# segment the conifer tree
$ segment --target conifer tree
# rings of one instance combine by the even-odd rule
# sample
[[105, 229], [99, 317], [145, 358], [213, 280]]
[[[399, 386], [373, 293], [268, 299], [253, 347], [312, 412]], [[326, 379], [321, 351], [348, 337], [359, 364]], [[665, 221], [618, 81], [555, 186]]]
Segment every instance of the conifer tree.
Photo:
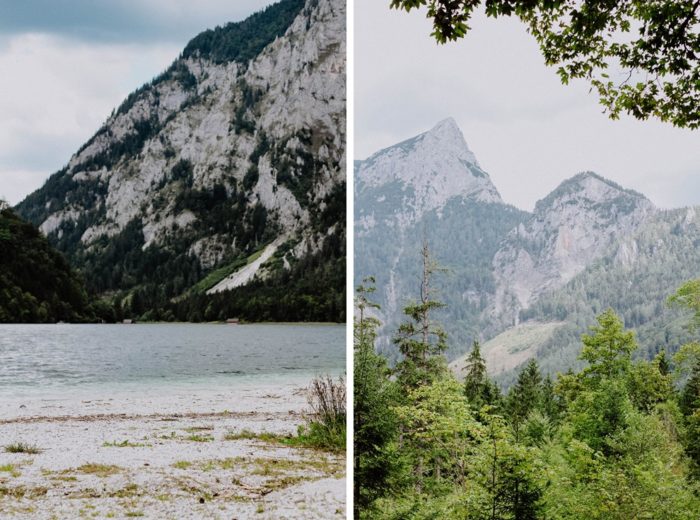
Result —
[[466, 397], [471, 404], [478, 406], [482, 403], [482, 399], [485, 389], [488, 384], [486, 368], [486, 364], [481, 354], [479, 341], [475, 339], [473, 342], [472, 349], [467, 358], [465, 369], [464, 388]]
[[444, 375], [447, 371], [446, 361], [443, 354], [447, 348], [446, 334], [440, 325], [432, 319], [432, 312], [445, 306], [443, 303], [434, 299], [434, 290], [431, 284], [433, 275], [441, 269], [431, 255], [427, 242], [425, 240], [421, 249], [422, 273], [419, 302], [407, 305], [404, 309], [404, 314], [410, 319], [400, 325], [394, 341], [398, 346], [403, 358], [396, 366], [397, 381], [404, 392], [432, 383]]
[[375, 291], [374, 278], [368, 276], [358, 288], [355, 300], [354, 347], [354, 470], [355, 477], [354, 498], [356, 518], [361, 510], [369, 504], [386, 489], [385, 483], [390, 471], [383, 449], [395, 434], [394, 418], [391, 409], [393, 402], [392, 385], [388, 378], [388, 368], [385, 359], [375, 353], [375, 342], [380, 321], [369, 314], [372, 309], [379, 309], [379, 305], [370, 300], [370, 295]]
[[665, 350], [661, 350], [655, 358], [657, 362], [657, 367], [660, 373], [664, 376], [670, 375], [671, 370], [670, 369], [670, 364]]
[[598, 381], [604, 378], [613, 378], [627, 372], [631, 364], [631, 354], [637, 347], [634, 332], [625, 330], [622, 322], [612, 309], [608, 309], [596, 318], [598, 325], [591, 327], [592, 334], [586, 334], [582, 335], [583, 348], [579, 358], [586, 361], [590, 364], [583, 372], [584, 378], [589, 381]]
[[693, 368], [690, 377], [684, 387], [680, 399], [680, 407], [683, 414], [687, 416], [691, 415], [700, 408], [700, 361], [698, 361]]
[[556, 394], [554, 384], [550, 375], [547, 375], [542, 384], [541, 391], [541, 412], [553, 423], [557, 423], [560, 418], [563, 409], [563, 405], [558, 395]]
[[511, 389], [508, 395], [508, 410], [511, 422], [513, 426], [516, 438], [518, 440], [520, 427], [531, 412], [539, 407], [541, 402], [542, 388], [542, 379], [537, 362], [532, 358], [523, 370], [519, 374], [517, 382]]

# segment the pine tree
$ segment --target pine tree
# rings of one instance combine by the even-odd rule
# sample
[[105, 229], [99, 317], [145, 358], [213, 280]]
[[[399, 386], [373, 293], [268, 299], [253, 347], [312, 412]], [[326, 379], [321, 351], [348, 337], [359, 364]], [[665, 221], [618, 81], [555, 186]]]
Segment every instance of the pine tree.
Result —
[[540, 407], [541, 411], [551, 422], [556, 424], [559, 420], [563, 409], [563, 405], [560, 398], [556, 395], [554, 384], [550, 375], [547, 375], [542, 384], [541, 391], [541, 400]]
[[686, 416], [690, 416], [695, 412], [700, 409], [700, 361], [698, 361], [693, 368], [690, 377], [684, 387], [680, 397], [680, 406], [682, 413]]
[[383, 449], [393, 437], [395, 432], [394, 418], [391, 409], [394, 400], [391, 382], [388, 377], [388, 368], [385, 359], [376, 353], [374, 345], [380, 321], [367, 313], [373, 309], [379, 309], [379, 306], [368, 298], [375, 291], [374, 278], [370, 277], [363, 280], [363, 284], [358, 287], [355, 300], [354, 347], [354, 465], [355, 482], [354, 491], [355, 517], [386, 489], [385, 483], [390, 471]]
[[444, 375], [447, 371], [446, 361], [443, 354], [447, 348], [446, 339], [446, 334], [440, 325], [432, 320], [432, 311], [444, 307], [443, 303], [433, 299], [434, 290], [431, 285], [432, 275], [441, 270], [431, 255], [426, 240], [421, 251], [422, 265], [422, 273], [420, 299], [419, 303], [411, 303], [404, 308], [404, 314], [410, 319], [400, 325], [394, 341], [398, 346], [403, 358], [396, 366], [397, 380], [404, 392], [432, 383]]
[[485, 361], [481, 354], [481, 349], [479, 341], [474, 339], [472, 349], [467, 359], [465, 367], [464, 392], [468, 400], [473, 407], [478, 410], [484, 405], [488, 405], [495, 409], [500, 405], [501, 396], [499, 387], [489, 379]]
[[507, 519], [528, 520], [535, 520], [542, 517], [540, 503], [542, 490], [537, 481], [537, 476], [542, 473], [542, 468], [536, 466], [531, 451], [511, 439], [503, 419], [499, 416], [490, 416], [487, 420], [485, 437], [475, 456], [472, 479], [482, 487], [485, 493], [478, 511], [466, 517], [493, 520]]
[[516, 440], [518, 440], [520, 427], [531, 412], [540, 406], [542, 393], [542, 378], [536, 360], [532, 359], [520, 373], [517, 382], [511, 389], [508, 395], [508, 402], [507, 404], [510, 420], [515, 432]]
[[665, 350], [661, 350], [656, 357], [657, 365], [659, 372], [664, 376], [670, 375], [670, 364]]
[[473, 345], [466, 362], [465, 371], [464, 386], [465, 394], [470, 403], [478, 407], [482, 403], [482, 399], [486, 385], [488, 384], [485, 359], [481, 356], [479, 340], [474, 340]]

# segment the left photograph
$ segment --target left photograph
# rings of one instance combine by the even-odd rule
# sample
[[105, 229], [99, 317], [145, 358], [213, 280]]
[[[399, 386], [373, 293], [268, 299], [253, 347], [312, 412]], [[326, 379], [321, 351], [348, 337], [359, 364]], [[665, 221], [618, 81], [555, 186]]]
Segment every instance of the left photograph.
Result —
[[0, 7], [0, 249], [0, 518], [62, 519], [77, 518], [345, 518], [346, 511], [346, 0], [270, 0], [171, 2], [152, 0], [100, 3], [28, 1]]

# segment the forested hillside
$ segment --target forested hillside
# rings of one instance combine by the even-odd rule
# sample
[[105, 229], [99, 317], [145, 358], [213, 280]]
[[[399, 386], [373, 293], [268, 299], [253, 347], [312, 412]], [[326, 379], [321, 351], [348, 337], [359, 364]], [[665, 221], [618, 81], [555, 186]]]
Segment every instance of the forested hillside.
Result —
[[454, 120], [448, 118], [423, 134], [378, 152], [366, 160], [356, 162], [355, 213], [355, 272], [357, 284], [365, 276], [374, 276], [382, 309], [377, 312], [383, 322], [377, 348], [394, 362], [398, 359], [398, 353], [391, 342], [391, 332], [399, 323], [402, 305], [417, 297], [414, 283], [420, 273], [417, 261], [423, 239], [429, 241], [438, 261], [446, 270], [445, 275], [435, 281], [442, 298], [450, 304], [441, 315], [451, 339], [447, 354], [453, 358], [467, 349], [473, 337], [481, 332], [480, 317], [490, 304], [496, 289], [491, 260], [509, 231], [527, 219], [530, 214], [503, 203], [498, 192], [471, 152]]
[[[83, 275], [90, 293], [113, 302], [115, 318], [199, 320], [239, 317], [251, 320], [279, 319], [341, 321], [345, 313], [335, 301], [346, 286], [337, 274], [344, 257], [345, 217], [345, 3], [339, 0], [282, 0], [243, 21], [208, 30], [192, 39], [170, 68], [127, 97], [102, 126], [45, 185], [19, 204], [16, 211], [37, 226]], [[272, 257], [257, 263], [263, 253]], [[283, 298], [290, 304], [284, 313]]]
[[[569, 367], [582, 367], [577, 357], [580, 336], [595, 320], [596, 315], [608, 308], [614, 308], [627, 327], [636, 331], [639, 346], [634, 356], [645, 359], [652, 359], [663, 349], [671, 356], [691, 338], [680, 313], [665, 303], [671, 292], [685, 280], [697, 277], [700, 271], [700, 222], [694, 209], [659, 211], [633, 234], [621, 237], [603, 256], [561, 288], [544, 294], [528, 308], [519, 312], [521, 323], [562, 323], [551, 335], [533, 339], [525, 346], [538, 361], [543, 372], [553, 374]], [[516, 372], [498, 375], [498, 381], [509, 386], [515, 379]], [[455, 364], [461, 363], [464, 358], [456, 360]]]
[[0, 323], [54, 323], [58, 321], [75, 322], [94, 320], [95, 316], [82, 282], [62, 255], [51, 247], [45, 237], [32, 225], [21, 220], [11, 209], [0, 207]]
[[[401, 361], [391, 370], [386, 359], [375, 351], [379, 322], [373, 316], [373, 280], [367, 279], [357, 292], [355, 323], [355, 460], [355, 516], [366, 519], [410, 519], [458, 518], [479, 520], [532, 519], [574, 519], [627, 520], [634, 518], [693, 520], [700, 517], [700, 349], [697, 344], [700, 321], [700, 279], [683, 285], [670, 302], [684, 310], [685, 326], [691, 325], [692, 340], [672, 359], [662, 350], [652, 360], [634, 359], [639, 343], [611, 308], [599, 313], [592, 328], [579, 339], [577, 354], [582, 369], [544, 378], [536, 360], [527, 363], [506, 395], [489, 377], [478, 341], [474, 343], [466, 360], [464, 382], [458, 382], [447, 366], [444, 350], [448, 339], [434, 313], [445, 304], [425, 289], [419, 301], [404, 308], [405, 317], [395, 336], [402, 354]], [[425, 253], [421, 287], [429, 287], [436, 272], [431, 258]]]

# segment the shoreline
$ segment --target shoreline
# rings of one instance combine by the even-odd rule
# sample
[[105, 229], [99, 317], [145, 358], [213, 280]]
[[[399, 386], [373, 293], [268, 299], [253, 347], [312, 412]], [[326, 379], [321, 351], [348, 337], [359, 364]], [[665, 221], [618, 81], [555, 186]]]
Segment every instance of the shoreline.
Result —
[[175, 392], [149, 395], [118, 394], [90, 399], [62, 396], [4, 400], [0, 409], [0, 436], [6, 445], [22, 443], [39, 448], [38, 454], [0, 452], [0, 517], [49, 519], [59, 517], [127, 518], [141, 516], [145, 518], [343, 518], [345, 514], [345, 456], [284, 445], [274, 440], [273, 435], [294, 436], [307, 408], [306, 387], [297, 382], [257, 384], [251, 383], [239, 387], [204, 389], [178, 388]]

